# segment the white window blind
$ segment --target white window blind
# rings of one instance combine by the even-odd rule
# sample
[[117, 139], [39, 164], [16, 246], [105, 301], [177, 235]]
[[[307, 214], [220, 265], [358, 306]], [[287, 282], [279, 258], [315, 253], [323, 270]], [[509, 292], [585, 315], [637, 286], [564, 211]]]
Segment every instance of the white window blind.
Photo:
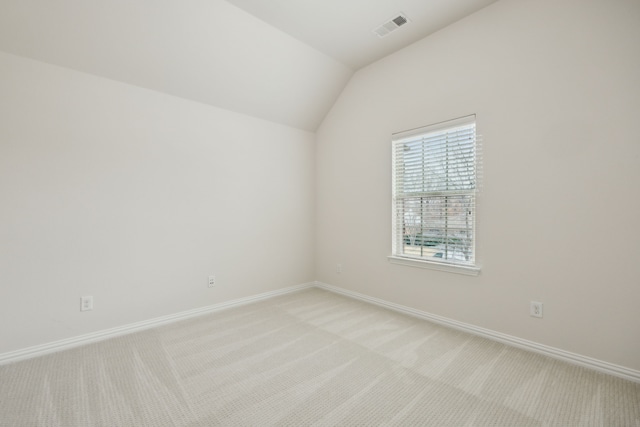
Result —
[[394, 135], [392, 155], [393, 181], [393, 201], [392, 248], [394, 256], [464, 266], [475, 266], [475, 220], [478, 160], [476, 134], [475, 115], [449, 121]]

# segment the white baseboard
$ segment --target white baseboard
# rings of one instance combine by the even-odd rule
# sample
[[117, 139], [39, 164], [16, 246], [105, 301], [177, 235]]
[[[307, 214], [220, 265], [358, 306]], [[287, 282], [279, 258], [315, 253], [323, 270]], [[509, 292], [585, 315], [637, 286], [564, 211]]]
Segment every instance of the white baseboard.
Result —
[[77, 336], [57, 341], [0, 354], [0, 365], [6, 364], [63, 350], [132, 333], [170, 323], [222, 310], [235, 307], [316, 286], [314, 282], [304, 284], [290, 287], [212, 305], [181, 312], [117, 327]]
[[506, 344], [512, 346], [531, 351], [560, 360], [585, 367], [628, 380], [640, 383], [640, 371], [635, 370], [603, 361], [523, 339], [516, 337], [433, 314], [355, 292], [316, 281], [315, 286], [319, 288], [383, 307], [409, 315], [433, 322], [459, 330]]
[[523, 339], [415, 309], [320, 282], [311, 282], [208, 306], [91, 333], [0, 354], [0, 365], [6, 364], [96, 342], [182, 320], [267, 299], [281, 295], [313, 287], [319, 288], [406, 314], [516, 347], [531, 351], [632, 381], [640, 383], [640, 371], [635, 370], [603, 361]]

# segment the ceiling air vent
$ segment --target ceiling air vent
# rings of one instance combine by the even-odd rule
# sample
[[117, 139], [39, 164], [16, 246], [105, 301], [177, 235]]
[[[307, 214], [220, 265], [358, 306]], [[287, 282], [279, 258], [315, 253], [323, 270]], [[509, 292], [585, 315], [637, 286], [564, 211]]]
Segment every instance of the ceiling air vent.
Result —
[[408, 18], [404, 14], [400, 14], [372, 30], [378, 37], [382, 38], [401, 27], [409, 22]]

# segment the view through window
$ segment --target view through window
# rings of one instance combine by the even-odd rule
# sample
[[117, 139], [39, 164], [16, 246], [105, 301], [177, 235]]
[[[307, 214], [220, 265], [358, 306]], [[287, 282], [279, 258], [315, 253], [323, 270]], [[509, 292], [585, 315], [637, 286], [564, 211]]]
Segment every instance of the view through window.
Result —
[[428, 261], [474, 266], [475, 262], [475, 205], [477, 185], [477, 152], [475, 116], [470, 116], [394, 135], [393, 148], [393, 255]]

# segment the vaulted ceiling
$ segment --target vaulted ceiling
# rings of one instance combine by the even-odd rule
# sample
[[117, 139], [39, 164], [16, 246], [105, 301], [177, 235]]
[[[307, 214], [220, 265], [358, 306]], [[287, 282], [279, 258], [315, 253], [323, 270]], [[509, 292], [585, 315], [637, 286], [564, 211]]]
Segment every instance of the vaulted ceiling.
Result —
[[[189, 99], [309, 131], [316, 129], [355, 70], [411, 43], [491, 3], [495, 0], [278, 0], [55, 0], [3, 0], [0, 4], [0, 50], [10, 53]], [[411, 22], [384, 38], [378, 38], [371, 30], [399, 13], [405, 13]]]
[[[412, 43], [492, 3], [497, 0], [295, 0], [227, 0], [230, 2], [348, 66], [356, 70]], [[381, 39], [371, 30], [395, 17], [400, 13], [406, 16], [410, 21], [400, 29]]]

